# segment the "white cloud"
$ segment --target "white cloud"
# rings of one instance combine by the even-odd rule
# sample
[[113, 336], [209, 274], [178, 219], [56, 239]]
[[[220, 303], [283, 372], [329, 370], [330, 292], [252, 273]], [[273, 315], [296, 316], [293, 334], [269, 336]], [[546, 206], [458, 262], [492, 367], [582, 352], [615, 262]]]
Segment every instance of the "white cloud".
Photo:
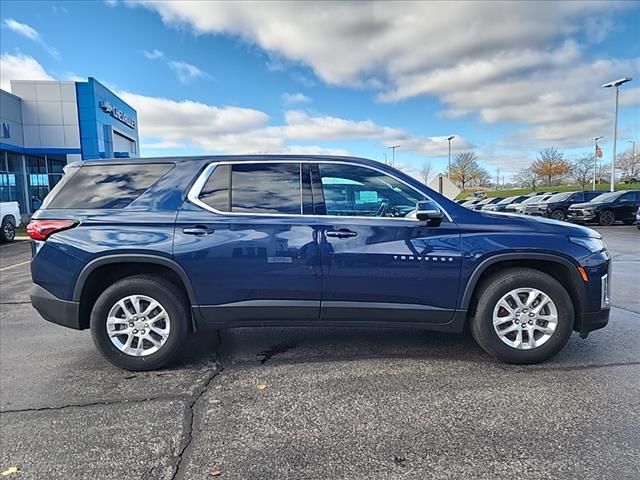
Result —
[[173, 60], [168, 62], [168, 66], [174, 71], [180, 81], [185, 84], [189, 83], [196, 79], [209, 76], [209, 75], [196, 66], [182, 61], [177, 61]]
[[165, 54], [161, 51], [157, 49], [154, 49], [149, 51], [147, 50], [143, 50], [143, 54], [146, 58], [151, 59], [156, 59], [163, 58]]
[[5, 26], [14, 32], [27, 38], [41, 45], [48, 53], [57, 58], [59, 57], [59, 53], [56, 49], [45, 42], [38, 32], [32, 27], [26, 24], [17, 21], [14, 19], [10, 18], [4, 20]]
[[[633, 7], [633, 2], [594, 1], [590, 2], [561, 1], [555, 2], [382, 2], [368, 1], [321, 4], [314, 2], [268, 2], [262, 3], [230, 2], [201, 3], [197, 2], [131, 0], [128, 4], [140, 4], [158, 13], [166, 24], [180, 28], [189, 27], [197, 34], [233, 35], [262, 48], [269, 56], [268, 68], [279, 71], [290, 69], [292, 65], [305, 65], [327, 84], [372, 89], [381, 101], [400, 101], [418, 96], [437, 97], [443, 105], [442, 118], [475, 115], [484, 123], [522, 123], [522, 134], [529, 146], [544, 147], [550, 142], [568, 146], [585, 145], [595, 129], [602, 128], [611, 122], [611, 107], [604, 107], [610, 96], [599, 88], [600, 81], [640, 73], [638, 59], [592, 58], [583, 51], [588, 44], [602, 41], [614, 27], [613, 15]], [[577, 39], [586, 39], [586, 45], [579, 44]]]
[[282, 100], [285, 105], [301, 104], [313, 102], [311, 98], [303, 94], [298, 92], [299, 93], [286, 93], [282, 94]]
[[[402, 149], [422, 155], [442, 156], [446, 154], [448, 145], [445, 137], [425, 137], [413, 135], [401, 129], [378, 125], [370, 120], [352, 120], [326, 115], [313, 115], [301, 110], [289, 110], [285, 112], [285, 123], [280, 125], [269, 125], [269, 116], [264, 112], [255, 109], [232, 106], [216, 106], [194, 101], [152, 97], [126, 91], [117, 91], [120, 96], [137, 110], [142, 145], [144, 149], [160, 153], [164, 150], [188, 149], [207, 152], [242, 153], [296, 153], [345, 155], [349, 153], [346, 149], [323, 145], [329, 142], [361, 140], [377, 142], [382, 150], [389, 144], [401, 144]], [[4, 54], [0, 63], [3, 86], [11, 79], [53, 79], [36, 60], [29, 56]], [[471, 148], [469, 142], [459, 135], [455, 140], [458, 148]]]
[[11, 92], [10, 84], [10, 80], [54, 80], [37, 61], [33, 57], [19, 53], [15, 54], [4, 53], [0, 57], [0, 88]]

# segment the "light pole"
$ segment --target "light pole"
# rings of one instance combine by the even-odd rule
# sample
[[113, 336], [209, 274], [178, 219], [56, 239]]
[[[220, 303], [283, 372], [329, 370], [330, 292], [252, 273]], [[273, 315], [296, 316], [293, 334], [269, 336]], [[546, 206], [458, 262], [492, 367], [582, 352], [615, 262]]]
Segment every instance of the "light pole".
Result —
[[632, 144], [632, 160], [635, 160], [635, 144], [636, 142], [632, 140], [628, 140], [628, 142]]
[[598, 148], [598, 140], [602, 139], [604, 137], [602, 136], [598, 136], [591, 139], [594, 140], [595, 144], [594, 157], [594, 161], [593, 182], [593, 190], [596, 190], [596, 180], [597, 170]]
[[616, 152], [617, 130], [618, 105], [619, 93], [619, 87], [623, 84], [632, 80], [632, 77], [624, 77], [619, 79], [602, 85], [603, 88], [608, 88], [615, 87], [616, 91], [615, 100], [615, 113], [614, 126], [613, 149], [612, 154], [611, 177], [611, 181], [610, 190], [611, 192], [615, 191], [615, 170]]
[[451, 142], [455, 137], [456, 136], [452, 135], [448, 137], [447, 136], [448, 144], [448, 178], [450, 179], [451, 156]]
[[395, 150], [401, 146], [399, 145], [394, 145], [386, 147], [392, 150], [392, 155], [391, 166], [394, 167], [395, 165]]

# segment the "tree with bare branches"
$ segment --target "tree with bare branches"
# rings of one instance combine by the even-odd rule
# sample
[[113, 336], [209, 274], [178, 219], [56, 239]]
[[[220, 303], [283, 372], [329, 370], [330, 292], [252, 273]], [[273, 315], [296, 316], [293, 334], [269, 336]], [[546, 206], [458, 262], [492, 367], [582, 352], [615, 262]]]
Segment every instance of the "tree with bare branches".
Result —
[[524, 188], [531, 188], [535, 192], [537, 187], [539, 186], [542, 180], [541, 176], [538, 173], [532, 166], [523, 169], [518, 173], [516, 177], [516, 181]]
[[432, 171], [432, 165], [430, 161], [426, 160], [424, 161], [423, 161], [419, 168], [419, 173], [422, 180], [425, 185], [427, 185]]
[[570, 173], [573, 180], [580, 185], [583, 190], [584, 190], [586, 186], [591, 180], [593, 176], [594, 156], [593, 154], [580, 157], [576, 159], [572, 162], [572, 168]]
[[640, 155], [637, 154], [634, 156], [631, 150], [629, 150], [619, 155], [616, 161], [616, 169], [620, 171], [620, 176], [622, 180], [627, 181], [631, 179], [636, 179], [640, 178]]

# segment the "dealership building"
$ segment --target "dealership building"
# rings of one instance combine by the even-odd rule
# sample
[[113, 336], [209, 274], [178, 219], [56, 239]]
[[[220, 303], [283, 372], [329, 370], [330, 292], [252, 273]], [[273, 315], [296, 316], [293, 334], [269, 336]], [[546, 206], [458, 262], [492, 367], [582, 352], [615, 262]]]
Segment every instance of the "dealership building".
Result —
[[134, 109], [97, 80], [91, 77], [85, 82], [63, 81], [11, 81], [11, 93], [0, 89], [0, 201], [18, 201], [22, 214], [28, 214], [38, 209], [44, 198], [62, 176], [64, 166], [69, 162], [107, 158], [125, 158], [139, 156], [139, 145], [137, 113]]

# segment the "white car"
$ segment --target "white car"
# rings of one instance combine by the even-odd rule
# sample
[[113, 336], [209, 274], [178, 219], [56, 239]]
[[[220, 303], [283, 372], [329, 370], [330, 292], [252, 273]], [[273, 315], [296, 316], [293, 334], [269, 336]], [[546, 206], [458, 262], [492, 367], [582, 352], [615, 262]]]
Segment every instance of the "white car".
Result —
[[18, 202], [0, 202], [0, 217], [1, 221], [0, 226], [0, 242], [9, 242], [14, 240], [16, 233], [16, 227], [20, 225], [21, 217]]

